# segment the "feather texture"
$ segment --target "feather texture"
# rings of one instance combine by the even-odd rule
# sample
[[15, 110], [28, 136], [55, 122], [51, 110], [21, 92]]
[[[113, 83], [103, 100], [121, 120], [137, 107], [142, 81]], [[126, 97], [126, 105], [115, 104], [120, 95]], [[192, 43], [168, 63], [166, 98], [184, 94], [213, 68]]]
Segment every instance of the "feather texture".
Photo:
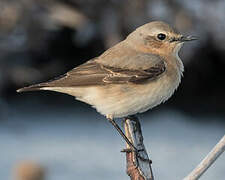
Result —
[[165, 64], [162, 58], [156, 55], [150, 54], [146, 54], [138, 54], [135, 56], [133, 56], [133, 61], [137, 61], [137, 60], [146, 62], [148, 59], [149, 65], [144, 69], [138, 69], [140, 68], [133, 69], [114, 67], [104, 65], [94, 59], [87, 62], [73, 69], [64, 75], [60, 77], [50, 81], [30, 86], [19, 89], [18, 92], [39, 90], [40, 88], [47, 87], [72, 87], [91, 86], [113, 84], [136, 83], [134, 84], [144, 83], [149, 80], [152, 79], [152, 80], [156, 78], [165, 71]]

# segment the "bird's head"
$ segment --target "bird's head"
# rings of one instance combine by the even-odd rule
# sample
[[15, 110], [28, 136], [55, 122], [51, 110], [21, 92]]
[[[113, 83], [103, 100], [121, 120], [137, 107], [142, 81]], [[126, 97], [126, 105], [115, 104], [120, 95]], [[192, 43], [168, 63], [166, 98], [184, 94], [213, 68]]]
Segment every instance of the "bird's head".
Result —
[[159, 21], [153, 21], [153, 22], [145, 24], [146, 25], [141, 26], [138, 28], [127, 37], [127, 41], [130, 43], [136, 48], [142, 51], [147, 53], [148, 52], [161, 54], [165, 54], [178, 53], [179, 50], [184, 42], [195, 40], [196, 40], [196, 38], [192, 36], [184, 36], [179, 33], [172, 28], [167, 24], [163, 22]]

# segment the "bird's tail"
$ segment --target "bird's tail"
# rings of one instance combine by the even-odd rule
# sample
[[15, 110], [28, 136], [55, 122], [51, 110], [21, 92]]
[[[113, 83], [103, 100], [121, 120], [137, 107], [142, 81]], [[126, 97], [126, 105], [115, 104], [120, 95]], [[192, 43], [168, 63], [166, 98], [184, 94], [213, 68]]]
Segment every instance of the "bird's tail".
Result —
[[19, 93], [22, 92], [35, 91], [44, 90], [41, 88], [47, 87], [43, 84], [45, 83], [39, 83], [41, 84], [37, 84], [25, 87], [15, 90]]

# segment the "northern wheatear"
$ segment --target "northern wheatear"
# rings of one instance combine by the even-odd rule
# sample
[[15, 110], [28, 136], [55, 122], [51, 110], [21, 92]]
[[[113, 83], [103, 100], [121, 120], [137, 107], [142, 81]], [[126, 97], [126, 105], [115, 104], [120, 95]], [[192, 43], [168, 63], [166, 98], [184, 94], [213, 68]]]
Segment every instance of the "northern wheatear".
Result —
[[[46, 90], [55, 91], [68, 94], [73, 96], [77, 99], [93, 106], [97, 111], [106, 116], [109, 121], [114, 125], [126, 141], [128, 141], [122, 131], [113, 119], [133, 115], [144, 112], [166, 101], [174, 92], [177, 88], [181, 80], [182, 74], [184, 69], [183, 64], [178, 55], [179, 50], [185, 41], [190, 41], [196, 39], [190, 36], [184, 36], [176, 32], [166, 23], [158, 21], [153, 21], [138, 28], [133, 32], [124, 40], [106, 51], [101, 55], [67, 72], [64, 76], [54, 80], [34, 85], [17, 90], [19, 92], [27, 91]], [[132, 144], [128, 142], [131, 146]]]

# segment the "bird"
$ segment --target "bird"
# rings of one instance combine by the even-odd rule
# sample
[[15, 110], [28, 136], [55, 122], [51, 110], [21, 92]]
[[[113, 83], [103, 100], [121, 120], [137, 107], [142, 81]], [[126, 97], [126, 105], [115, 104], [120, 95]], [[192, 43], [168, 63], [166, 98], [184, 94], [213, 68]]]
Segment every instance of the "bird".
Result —
[[84, 102], [90, 105], [107, 118], [131, 147], [135, 148], [125, 135], [114, 119], [127, 117], [142, 113], [164, 102], [170, 98], [178, 87], [181, 81], [183, 75], [184, 67], [178, 53], [184, 42], [196, 40], [195, 36], [185, 36], [179, 33], [167, 23], [160, 21], [153, 21], [139, 27], [131, 33], [122, 41], [107, 50], [97, 57], [92, 59], [69, 71], [64, 75], [52, 80], [22, 88], [16, 91], [19, 92], [43, 90], [54, 91], [67, 94], [74, 96], [78, 100]]

